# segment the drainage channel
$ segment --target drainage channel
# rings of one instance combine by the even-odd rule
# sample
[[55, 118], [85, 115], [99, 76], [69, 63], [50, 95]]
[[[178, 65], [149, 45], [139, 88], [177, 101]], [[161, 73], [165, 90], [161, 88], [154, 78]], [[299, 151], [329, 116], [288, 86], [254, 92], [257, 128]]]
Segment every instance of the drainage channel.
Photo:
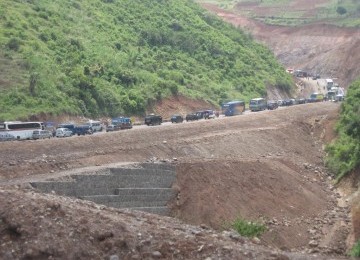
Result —
[[119, 168], [107, 168], [94, 172], [87, 172], [71, 175], [67, 178], [54, 179], [29, 183], [35, 188], [45, 193], [50, 193], [54, 192], [59, 195], [79, 198], [111, 207], [120, 208], [125, 208], [143, 211], [161, 215], [169, 215], [169, 210], [167, 207], [167, 203], [176, 196], [176, 192], [171, 188], [176, 179], [176, 173], [174, 165], [163, 163], [142, 163]]

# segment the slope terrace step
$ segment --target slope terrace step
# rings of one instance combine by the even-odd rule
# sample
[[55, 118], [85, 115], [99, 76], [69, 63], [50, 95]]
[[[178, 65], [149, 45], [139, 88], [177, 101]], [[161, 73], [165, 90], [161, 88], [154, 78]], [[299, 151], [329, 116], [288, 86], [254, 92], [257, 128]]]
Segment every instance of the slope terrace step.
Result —
[[102, 196], [101, 195], [97, 196], [85, 196], [81, 197], [81, 199], [88, 200], [93, 202], [111, 207], [120, 208], [144, 207], [154, 207], [165, 206], [169, 202], [168, 198], [162, 198], [158, 197], [158, 198], [151, 196], [129, 196], [125, 197], [125, 196], [110, 195], [106, 196], [106, 195]]
[[166, 216], [169, 216], [170, 214], [170, 209], [167, 207], [134, 207], [129, 209], [136, 210], [150, 213], [155, 214]]

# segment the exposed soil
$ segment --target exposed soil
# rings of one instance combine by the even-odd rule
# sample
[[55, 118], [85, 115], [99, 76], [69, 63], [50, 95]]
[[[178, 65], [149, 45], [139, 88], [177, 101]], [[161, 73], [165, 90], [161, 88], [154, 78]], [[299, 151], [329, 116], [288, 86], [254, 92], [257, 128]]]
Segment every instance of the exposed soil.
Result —
[[[232, 259], [318, 259], [341, 258], [347, 250], [345, 242], [351, 228], [347, 205], [337, 205], [339, 195], [331, 183], [331, 177], [323, 166], [323, 140], [332, 135], [328, 130], [335, 120], [339, 107], [337, 103], [325, 102], [323, 103], [301, 105], [228, 118], [152, 127], [138, 127], [120, 132], [98, 134], [91, 136], [44, 140], [0, 143], [0, 191], [1, 240], [0, 255], [7, 259], [30, 258], [90, 258], [101, 259], [116, 255], [120, 258], [150, 259], [155, 258], [170, 259], [215, 258]], [[175, 219], [138, 212], [111, 209], [88, 202], [35, 192], [25, 183], [70, 174], [83, 167], [101, 167], [110, 163], [123, 163], [159, 160], [175, 163], [177, 167], [177, 181], [173, 186], [179, 193], [177, 199], [169, 204], [173, 216], [194, 226], [183, 225]], [[263, 223], [268, 229], [261, 237], [249, 240], [235, 235], [234, 231], [222, 231], [226, 225], [238, 217]]]
[[[360, 68], [357, 63], [360, 59], [360, 28], [345, 28], [319, 23], [293, 27], [267, 25], [247, 18], [237, 13], [224, 10], [212, 4], [203, 4], [204, 7], [221, 17], [222, 19], [251, 33], [255, 38], [269, 47], [274, 53], [280, 62], [287, 68], [302, 69], [314, 73], [319, 73], [322, 78], [335, 78], [337, 83], [346, 88], [352, 82], [360, 75]], [[305, 0], [303, 1], [292, 1], [300, 7], [302, 12], [307, 10], [310, 12], [314, 10], [313, 5], [315, 1]], [[262, 11], [268, 16], [277, 11], [265, 7], [251, 6], [251, 11], [256, 13], [260, 16]], [[240, 2], [237, 6], [238, 9], [249, 8]], [[291, 10], [297, 6], [291, 6]], [[320, 4], [318, 0], [315, 4]]]

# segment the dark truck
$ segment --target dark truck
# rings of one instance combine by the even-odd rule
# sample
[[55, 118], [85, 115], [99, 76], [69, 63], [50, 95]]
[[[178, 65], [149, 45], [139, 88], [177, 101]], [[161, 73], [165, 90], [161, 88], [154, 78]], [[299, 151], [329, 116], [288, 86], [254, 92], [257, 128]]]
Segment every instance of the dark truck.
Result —
[[91, 126], [87, 125], [78, 125], [73, 128], [73, 134], [76, 135], [80, 136], [81, 135], [89, 135], [93, 134], [93, 131]]
[[161, 125], [162, 121], [162, 117], [160, 115], [150, 114], [145, 117], [145, 124], [149, 126], [152, 125]]

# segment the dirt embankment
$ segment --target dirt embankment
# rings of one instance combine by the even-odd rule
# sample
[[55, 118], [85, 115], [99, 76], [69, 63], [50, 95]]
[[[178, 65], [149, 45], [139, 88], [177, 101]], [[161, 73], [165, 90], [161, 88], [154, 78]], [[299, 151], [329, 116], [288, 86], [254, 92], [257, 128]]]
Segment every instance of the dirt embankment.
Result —
[[[318, 253], [339, 257], [347, 250], [345, 242], [350, 230], [347, 205], [337, 206], [338, 195], [331, 183], [331, 178], [323, 167], [322, 141], [332, 134], [326, 126], [331, 125], [336, 117], [339, 105], [329, 102], [319, 104], [308, 104], [228, 118], [152, 127], [141, 127], [119, 132], [61, 139], [0, 143], [0, 186], [7, 186], [16, 184], [21, 186], [30, 181], [55, 177], [61, 174], [70, 174], [79, 168], [90, 166], [95, 167], [112, 163], [151, 160], [155, 159], [175, 161], [177, 165], [177, 181], [173, 186], [180, 194], [171, 204], [172, 214], [186, 223], [204, 226], [199, 232], [197, 227], [183, 226], [175, 228], [201, 236], [188, 244], [180, 238], [173, 237], [174, 228], [170, 228], [171, 220], [135, 212], [131, 216], [108, 209], [99, 210], [99, 206], [89, 206], [88, 203], [58, 198], [54, 195], [38, 195], [30, 191], [3, 191], [1, 214], [6, 217], [6, 224], [0, 233], [8, 248], [14, 248], [29, 240], [38, 241], [55, 233], [54, 240], [65, 249], [60, 252], [52, 251], [54, 244], [42, 244], [44, 252], [83, 254], [87, 248], [97, 254], [126, 252], [130, 256], [134, 247], [139, 248], [135, 253], [142, 255], [146, 247], [146, 254], [168, 256], [170, 250], [181, 251], [178, 258], [199, 257], [252, 258], [258, 254], [262, 258], [269, 259], [268, 250], [272, 251], [275, 258], [281, 256], [299, 259], [289, 253], [274, 253], [278, 250], [301, 252], [301, 258], [312, 258], [307, 253]], [[222, 237], [220, 233], [204, 231], [211, 227], [221, 231], [226, 224], [238, 217], [263, 222], [268, 229], [260, 238], [234, 246], [226, 240], [214, 241], [210, 237]], [[65, 242], [72, 237], [81, 241], [84, 235], [95, 239], [95, 244], [86, 244], [78, 250]], [[133, 225], [109, 228], [113, 220], [131, 224], [136, 219], [146, 219], [146, 226]], [[58, 214], [62, 214], [67, 222], [82, 223], [83, 231], [72, 225], [68, 227], [69, 236], [63, 233], [64, 223], [58, 219]], [[246, 250], [252, 243], [266, 245], [268, 249]], [[30, 224], [48, 227], [33, 234]], [[146, 233], [146, 239], [134, 239], [134, 232]], [[170, 245], [160, 245], [166, 235], [172, 241]], [[17, 200], [18, 196], [27, 196], [28, 202]], [[35, 246], [27, 253], [40, 254]], [[17, 210], [9, 210], [9, 204], [19, 206]], [[119, 230], [127, 230], [121, 238], [117, 234]], [[126, 248], [119, 247], [121, 241], [126, 241]], [[61, 204], [53, 209], [51, 201]], [[20, 217], [19, 211], [24, 211], [26, 217]], [[104, 221], [97, 221], [99, 213]], [[29, 208], [26, 204], [43, 209]], [[15, 196], [10, 201], [5, 196]], [[228, 253], [214, 249], [223, 248]], [[111, 212], [118, 215], [110, 218]], [[43, 212], [35, 216], [32, 212]], [[245, 256], [237, 251], [247, 252]], [[96, 221], [96, 228], [91, 228]], [[205, 245], [213, 244], [214, 248]], [[17, 235], [23, 239], [17, 240]]]
[[[357, 63], [360, 59], [360, 28], [345, 28], [319, 23], [293, 27], [267, 25], [247, 18], [236, 13], [224, 10], [212, 4], [203, 4], [205, 8], [216, 14], [224, 20], [249, 32], [258, 40], [266, 45], [272, 50], [280, 62], [287, 68], [302, 69], [314, 73], [318, 73], [324, 78], [336, 78], [336, 82], [347, 89], [348, 85], [360, 76], [360, 68]], [[302, 4], [302, 12], [308, 7], [311, 12], [311, 1], [306, 1], [310, 4]], [[239, 4], [238, 8], [242, 8]]]

